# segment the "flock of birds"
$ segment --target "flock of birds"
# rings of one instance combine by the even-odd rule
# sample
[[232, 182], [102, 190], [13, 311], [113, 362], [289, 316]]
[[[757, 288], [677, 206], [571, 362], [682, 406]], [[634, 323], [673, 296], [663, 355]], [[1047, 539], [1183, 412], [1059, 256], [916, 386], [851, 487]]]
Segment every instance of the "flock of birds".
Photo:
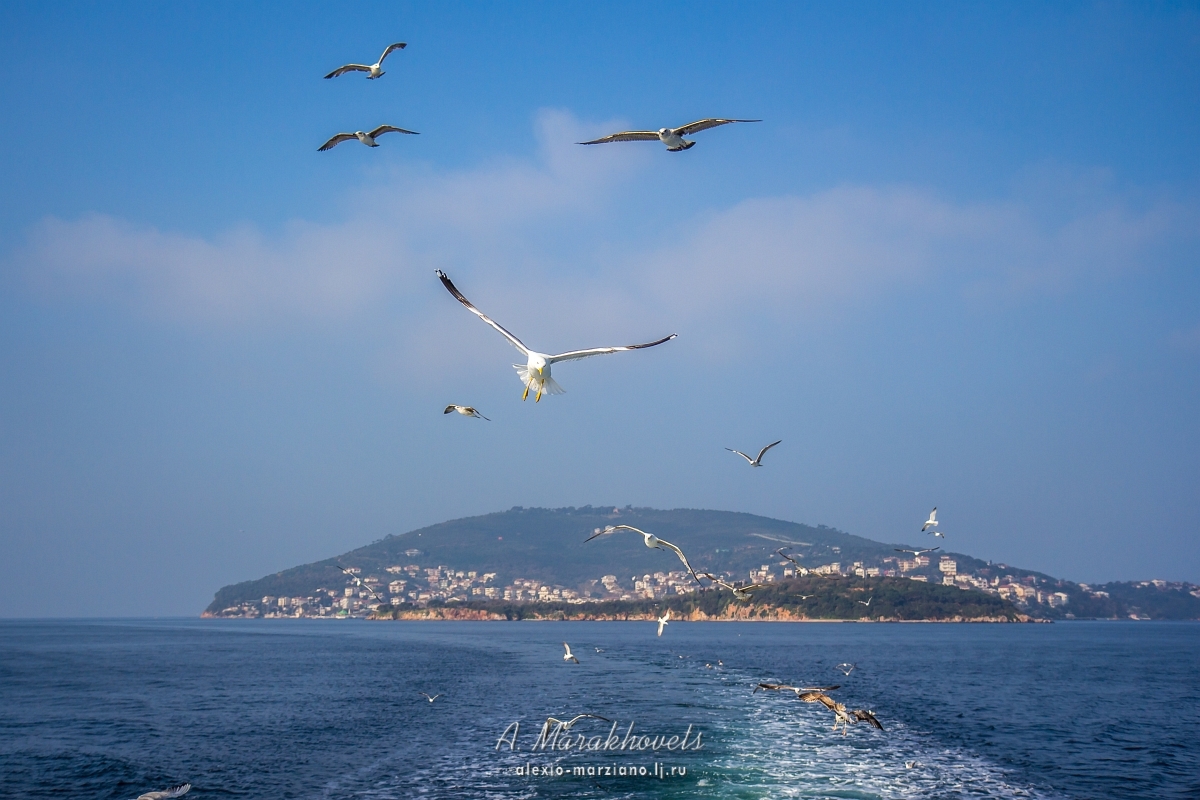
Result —
[[[653, 341], [630, 345], [597, 347], [550, 354], [531, 349], [516, 336], [482, 312], [463, 295], [443, 271], [436, 269], [435, 274], [449, 293], [471, 312], [501, 335], [524, 356], [526, 363], [513, 365], [524, 388], [522, 401], [532, 392], [536, 404], [544, 394], [553, 395], [565, 392], [552, 376], [552, 368], [556, 364], [620, 352], [639, 350], [659, 346], [677, 337], [674, 333]], [[622, 131], [577, 144], [586, 145], [659, 140], [671, 153], [691, 149], [697, 142], [684, 138], [715, 127], [738, 123], [756, 123], [762, 120], [720, 118], [706, 118], [674, 128]], [[714, 586], [730, 591], [737, 600], [748, 601], [754, 591], [764, 588], [765, 584], [732, 584], [708, 572], [697, 572], [677, 545], [629, 525], [615, 525], [596, 530], [585, 542], [623, 531], [641, 534], [645, 547], [673, 552], [702, 590]], [[841, 686], [798, 687], [780, 683], [758, 683], [754, 691], [792, 691], [800, 702], [821, 704], [834, 713], [834, 732], [840, 725], [844, 736], [850, 726], [862, 721], [881, 731], [883, 726], [870, 710], [850, 709], [827, 694]], [[369, 147], [379, 147], [378, 138], [389, 133], [419, 135], [415, 131], [383, 123], [368, 131], [338, 132], [318, 147], [318, 151], [327, 151], [344, 142], [355, 140]], [[369, 65], [352, 63], [340, 66], [323, 77], [330, 80], [350, 73], [364, 73], [369, 81], [385, 76], [383, 65], [390, 54], [406, 49], [407, 43], [397, 42], [387, 46], [377, 61]], [[610, 720], [594, 714], [580, 714], [566, 721], [548, 716], [542, 734], [550, 733], [556, 726], [565, 732], [584, 719]], [[137, 800], [166, 800], [182, 796], [190, 790], [190, 784], [183, 784], [170, 789], [145, 793]], [[778, 440], [765, 446], [754, 457], [733, 448], [725, 448], [744, 459], [753, 469], [763, 466], [763, 456], [783, 440]], [[442, 412], [491, 421], [473, 406], [450, 404]], [[357, 586], [383, 602], [374, 589], [351, 570], [338, 566]], [[786, 552], [789, 548], [781, 548], [775, 553], [794, 565], [800, 576], [815, 574]], [[935, 507], [920, 530], [941, 538]], [[656, 620], [657, 636], [661, 637], [670, 619], [670, 609]], [[564, 642], [563, 662], [580, 664], [568, 643]], [[844, 663], [836, 666], [847, 676], [856, 668], [856, 664]], [[431, 705], [443, 695], [419, 692]], [[899, 550], [917, 556], [940, 549]], [[869, 608], [873, 597], [859, 603]], [[906, 767], [912, 768], [917, 762], [906, 762]], [[800, 595], [803, 601], [814, 595]]]

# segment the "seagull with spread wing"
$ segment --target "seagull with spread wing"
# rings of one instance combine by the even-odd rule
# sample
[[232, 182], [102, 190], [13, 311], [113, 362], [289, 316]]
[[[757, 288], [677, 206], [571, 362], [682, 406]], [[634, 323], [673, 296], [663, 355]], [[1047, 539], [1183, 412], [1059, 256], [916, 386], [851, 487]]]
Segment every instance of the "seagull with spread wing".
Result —
[[449, 414], [456, 412], [461, 415], [477, 418], [489, 421], [491, 420], [480, 413], [473, 407], [457, 405], [451, 405], [447, 406], [444, 410], [444, 414]]
[[591, 145], [615, 142], [642, 141], [661, 141], [669, 151], [676, 152], [686, 150], [694, 146], [695, 142], [682, 138], [708, 129], [732, 123], [744, 123], [761, 122], [761, 120], [752, 120], [713, 118], [707, 118], [690, 123], [677, 128], [662, 128], [657, 131], [626, 131], [612, 134], [593, 140], [577, 143], [583, 145]]
[[515, 336], [477, 309], [455, 286], [444, 272], [436, 269], [436, 275], [448, 291], [469, 310], [502, 335], [528, 359], [525, 365], [513, 365], [525, 389], [522, 399], [526, 399], [531, 389], [536, 391], [535, 402], [539, 401], [543, 393], [560, 394], [565, 391], [552, 379], [551, 370], [553, 364], [623, 351], [642, 349], [656, 346], [676, 338], [676, 333], [652, 342], [625, 346], [603, 347], [571, 351], [552, 355], [534, 351], [527, 347]]
[[937, 507], [934, 507], [930, 513], [928, 520], [923, 525], [920, 532], [925, 532], [929, 529], [935, 527], [939, 524], [936, 517], [937, 515]]
[[190, 791], [191, 786], [188, 782], [181, 785], [165, 790], [147, 792], [139, 796], [136, 800], [168, 800], [179, 797]]
[[743, 452], [729, 448], [724, 448], [731, 452], [735, 453], [748, 461], [751, 467], [762, 467], [762, 459], [764, 455], [768, 450], [781, 443], [781, 439], [762, 448], [756, 457], [752, 458]]
[[324, 77], [328, 79], [340, 76], [349, 72], [368, 72], [367, 78], [373, 80], [378, 78], [385, 74], [382, 68], [382, 64], [389, 54], [396, 50], [404, 49], [407, 45], [403, 41], [388, 46], [375, 64], [371, 65], [348, 64], [336, 69]]
[[563, 642], [563, 646], [565, 651], [563, 658], [564, 661], [572, 661], [576, 664], [580, 663], [577, 657], [575, 657], [572, 653], [568, 643]]
[[330, 138], [326, 143], [319, 147], [317, 151], [328, 151], [342, 142], [356, 139], [368, 147], [378, 147], [377, 138], [385, 133], [396, 132], [411, 135], [419, 135], [418, 132], [384, 124], [368, 132], [358, 131], [351, 133], [339, 133]]
[[603, 529], [595, 529], [593, 535], [586, 539], [584, 543], [589, 542], [599, 537], [612, 534], [619, 531], [631, 531], [643, 536], [645, 546], [656, 549], [673, 551], [694, 579], [703, 586], [683, 551], [677, 546], [652, 534], [628, 525], [618, 525], [616, 526], [608, 526]]
[[839, 685], [828, 686], [822, 687], [795, 687], [790, 685], [779, 683], [758, 683], [753, 693], [755, 693], [760, 690], [769, 691], [794, 691], [798, 699], [802, 693], [833, 691], [841, 687]]
[[845, 662], [835, 666], [836, 669], [842, 672], [847, 678], [851, 672], [855, 669], [857, 665], [853, 663]]
[[912, 553], [915, 558], [925, 553], [929, 553], [934, 552], [940, 549], [940, 547], [934, 547], [936, 548], [924, 549], [895, 549], [896, 552], [908, 553]]
[[379, 603], [384, 604], [385, 602], [371, 587], [360, 579], [358, 575], [339, 565], [334, 565], [354, 581], [360, 588], [365, 590], [371, 594]]
[[784, 558], [795, 566], [798, 576], [808, 576], [809, 570], [798, 562], [795, 558], [783, 551], [791, 549], [790, 547], [788, 548], [781, 548], [777, 549], [776, 554]]
[[657, 619], [658, 626], [657, 631], [657, 636], [661, 637], [665, 626], [667, 625], [670, 617], [670, 609], [668, 609], [664, 615]]
[[709, 573], [698, 573], [699, 576], [707, 578], [711, 581], [719, 586], [731, 591], [736, 599], [746, 601], [751, 599], [751, 592], [767, 587], [766, 584], [752, 584], [737, 586], [726, 582]]
[[843, 725], [843, 735], [847, 735], [848, 727], [863, 721], [878, 729], [883, 731], [883, 726], [871, 711], [859, 709], [848, 709], [845, 705], [834, 700], [821, 690], [797, 694], [799, 700], [809, 703], [818, 702], [835, 713], [835, 720], [833, 729], [836, 733], [838, 725]]
[[865, 606], [869, 607], [873, 599], [873, 596], [866, 601], [857, 600], [856, 602]]
[[585, 713], [577, 715], [569, 720], [565, 721], [552, 717], [548, 717], [544, 725], [544, 731], [552, 730], [552, 725], [560, 727], [563, 732], [568, 732], [572, 727], [583, 719], [590, 718], [611, 722], [610, 719], [598, 715]]
[[442, 695], [440, 693], [435, 695], [430, 695], [422, 691], [418, 693], [420, 694], [430, 703], [432, 703]]

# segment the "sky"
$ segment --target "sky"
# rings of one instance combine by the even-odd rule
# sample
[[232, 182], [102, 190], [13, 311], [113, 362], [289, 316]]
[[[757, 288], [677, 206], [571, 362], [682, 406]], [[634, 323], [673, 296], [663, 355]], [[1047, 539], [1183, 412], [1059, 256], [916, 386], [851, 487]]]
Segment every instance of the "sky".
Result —
[[[0, 152], [0, 617], [197, 615], [217, 589], [439, 521], [522, 506], [618, 505], [728, 509], [829, 526], [880, 541], [925, 545], [919, 526], [936, 504], [949, 549], [1082, 581], [1200, 578], [1200, 3], [704, 3], [642, 3], [234, 4], [0, 4], [0, 131], [9, 145]], [[433, 272], [442, 268], [481, 309], [543, 352], [679, 337], [664, 346], [556, 366], [565, 394], [522, 403], [514, 350], [443, 291]], [[701, 132], [682, 154], [650, 142], [581, 147], [575, 143], [624, 128], [658, 129], [712, 116], [763, 120]], [[420, 132], [316, 152], [329, 135], [387, 123]], [[391, 41], [407, 41], [378, 79], [321, 77], [344, 62], [373, 62]], [[782, 438], [756, 471], [723, 448], [752, 450]], [[446, 403], [473, 404], [493, 421], [442, 416]]]

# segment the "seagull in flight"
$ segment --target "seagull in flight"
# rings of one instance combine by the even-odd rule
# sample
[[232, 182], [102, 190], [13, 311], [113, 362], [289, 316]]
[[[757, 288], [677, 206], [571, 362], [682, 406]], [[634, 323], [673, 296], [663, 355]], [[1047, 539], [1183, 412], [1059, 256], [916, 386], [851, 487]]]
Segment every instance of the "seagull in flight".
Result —
[[751, 599], [750, 593], [759, 589], [765, 588], [766, 584], [751, 584], [740, 586], [733, 585], [719, 579], [710, 573], [698, 573], [699, 576], [705, 577], [716, 584], [731, 591], [736, 599], [746, 601]]
[[367, 78], [373, 80], [378, 78], [385, 74], [382, 69], [382, 65], [387, 56], [394, 51], [406, 48], [406, 43], [398, 42], [388, 46], [375, 64], [371, 65], [348, 64], [336, 69], [324, 77], [328, 79], [340, 76], [349, 72], [368, 72]]
[[147, 792], [139, 796], [136, 800], [166, 800], [179, 797], [190, 791], [191, 786], [188, 782], [181, 785], [165, 790]]
[[657, 619], [658, 626], [657, 631], [657, 636], [661, 637], [665, 626], [667, 625], [670, 617], [670, 610], [668, 609], [664, 615]]
[[847, 678], [856, 667], [856, 664], [845, 662], [845, 663], [837, 664], [835, 668], [842, 672]]
[[433, 703], [437, 699], [443, 695], [439, 694], [441, 693], [431, 696], [423, 691], [418, 693], [422, 695], [422, 696], [426, 698], [429, 703]]
[[563, 646], [565, 651], [563, 658], [564, 661], [572, 661], [577, 664], [581, 663], [572, 653], [568, 643], [563, 642]]
[[553, 355], [533, 351], [523, 344], [518, 338], [477, 309], [455, 286], [444, 272], [436, 269], [436, 274], [447, 290], [469, 310], [502, 335], [528, 359], [526, 365], [513, 365], [525, 389], [522, 399], [526, 399], [531, 389], [536, 389], [535, 403], [539, 401], [543, 393], [560, 394], [565, 391], [551, 378], [551, 369], [553, 364], [623, 351], [642, 349], [656, 346], [676, 338], [674, 334], [652, 342], [624, 346], [602, 347], [571, 351]]
[[789, 555], [784, 551], [792, 548], [779, 548], [775, 553], [793, 564], [797, 569], [797, 571], [800, 576], [804, 576], [808, 574], [809, 570], [798, 562], [793, 556]]
[[816, 595], [809, 595], [798, 595], [799, 599], [802, 601], [806, 600]]
[[694, 570], [682, 550], [675, 545], [654, 535], [631, 526], [623, 525], [608, 526], [603, 529], [595, 529], [593, 535], [583, 542], [589, 542], [596, 538], [624, 530], [634, 532], [643, 536], [646, 547], [674, 552], [694, 579], [703, 586], [699, 579], [698, 575]]
[[944, 533], [938, 530], [934, 530], [929, 532], [936, 538], [944, 538]]
[[839, 724], [843, 726], [843, 736], [847, 733], [849, 725], [857, 724], [861, 720], [880, 730], [884, 728], [871, 711], [859, 709], [848, 710], [845, 705], [837, 702], [823, 692], [829, 690], [815, 690], [798, 694], [798, 699], [807, 703], [818, 702], [835, 713], [835, 721], [833, 730], [836, 731]]
[[905, 761], [904, 764], [906, 769], [913, 769], [918, 766], [918, 761]]
[[938, 522], [936, 518], [937, 513], [937, 509], [935, 506], [930, 513], [928, 520], [926, 521], [921, 529], [921, 532], [925, 532], [929, 529], [937, 526]]
[[657, 131], [626, 131], [612, 134], [593, 140], [577, 143], [583, 145], [591, 145], [615, 142], [640, 141], [661, 141], [672, 152], [679, 152], [693, 147], [695, 142], [682, 138], [708, 129], [732, 123], [744, 123], [761, 122], [761, 120], [754, 120], [707, 118], [690, 123], [677, 128], [662, 128]]
[[872, 599], [873, 601], [873, 596], [866, 601], [860, 601], [862, 600], [856, 601], [856, 602], [865, 606], [870, 606]]
[[915, 558], [925, 553], [929, 553], [934, 552], [940, 549], [940, 547], [934, 547], [936, 548], [924, 549], [895, 549], [896, 552], [908, 553], [912, 553]]
[[490, 421], [489, 419], [481, 414], [473, 407], [456, 405], [451, 404], [444, 409], [444, 414], [448, 414], [456, 412], [462, 415]]
[[548, 717], [544, 726], [544, 730], [550, 730], [552, 724], [560, 726], [563, 732], [567, 732], [578, 722], [586, 718], [592, 718], [612, 722], [607, 718], [592, 714], [580, 714], [567, 721], [563, 721], [553, 717]]
[[832, 691], [841, 687], [837, 685], [822, 687], [795, 687], [787, 684], [767, 683], [758, 683], [753, 693], [755, 693], [760, 690], [769, 691], [791, 691], [795, 692], [798, 698], [804, 693]]
[[781, 443], [781, 439], [762, 448], [756, 457], [752, 458], [743, 452], [729, 448], [724, 448], [731, 452], [735, 453], [748, 461], [751, 467], [761, 467], [763, 455], [771, 448]]
[[335, 135], [317, 149], [320, 151], [328, 151], [342, 142], [355, 139], [370, 147], [379, 147], [376, 138], [386, 133], [395, 132], [412, 135], [419, 135], [417, 132], [389, 125], [381, 125], [368, 132], [358, 131], [351, 133], [342, 132]]
[[372, 588], [361, 580], [357, 575], [346, 568], [342, 567], [339, 565], [334, 565], [354, 581], [358, 586], [371, 594], [376, 600], [382, 604], [385, 602]]

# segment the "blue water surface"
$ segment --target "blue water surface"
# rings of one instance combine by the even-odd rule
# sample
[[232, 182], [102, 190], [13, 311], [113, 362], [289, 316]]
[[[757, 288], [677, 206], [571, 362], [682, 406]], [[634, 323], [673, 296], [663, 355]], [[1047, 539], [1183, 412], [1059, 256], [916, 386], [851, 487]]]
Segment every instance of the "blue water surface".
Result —
[[[1199, 798], [1200, 794], [1200, 625], [1188, 623], [919, 624], [671, 623], [660, 639], [648, 622], [435, 623], [309, 620], [0, 621], [0, 796], [7, 798], [126, 798], [186, 781], [194, 785], [188, 798], [793, 798]], [[787, 694], [751, 692], [758, 680], [842, 687], [832, 693], [852, 708], [873, 709], [886, 730], [856, 724], [845, 737], [832, 731], [832, 713]], [[609, 750], [531, 750], [545, 717], [598, 714], [616, 723], [585, 718], [561, 740]], [[562, 641], [568, 641], [581, 663], [563, 661]], [[834, 668], [842, 661], [859, 665], [847, 678]], [[687, 751], [666, 744], [687, 734]], [[443, 695], [429, 704], [421, 692]]]

